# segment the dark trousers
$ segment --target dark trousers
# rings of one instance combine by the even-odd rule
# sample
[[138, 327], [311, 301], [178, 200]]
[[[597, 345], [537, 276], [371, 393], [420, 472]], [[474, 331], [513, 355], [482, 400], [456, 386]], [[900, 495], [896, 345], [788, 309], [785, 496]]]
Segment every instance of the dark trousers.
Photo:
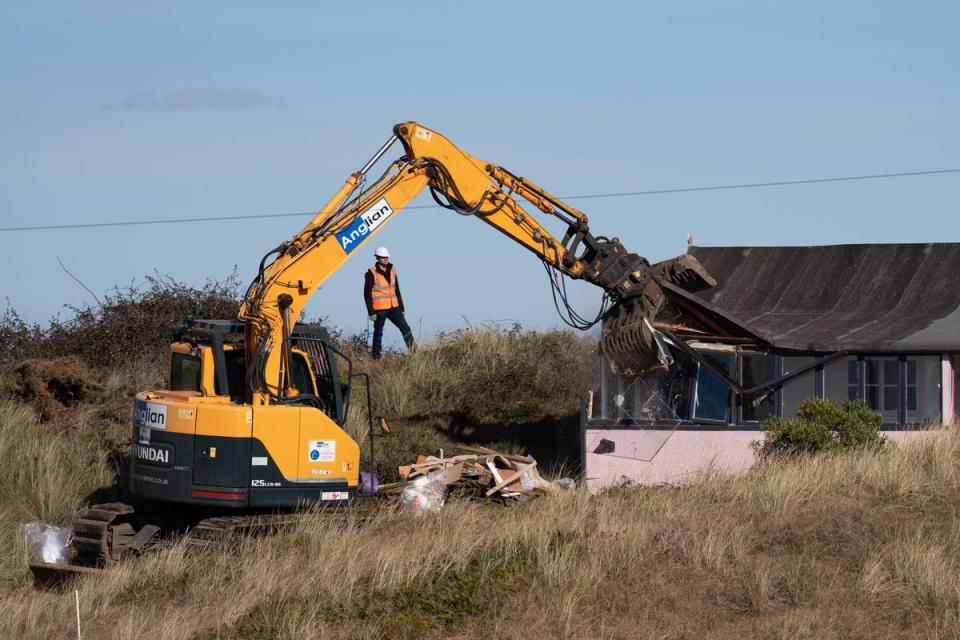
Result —
[[415, 349], [415, 342], [410, 328], [404, 317], [404, 313], [397, 308], [387, 310], [380, 310], [375, 312], [374, 328], [372, 350], [372, 357], [377, 360], [381, 355], [383, 330], [386, 320], [390, 320], [400, 331], [409, 350]]

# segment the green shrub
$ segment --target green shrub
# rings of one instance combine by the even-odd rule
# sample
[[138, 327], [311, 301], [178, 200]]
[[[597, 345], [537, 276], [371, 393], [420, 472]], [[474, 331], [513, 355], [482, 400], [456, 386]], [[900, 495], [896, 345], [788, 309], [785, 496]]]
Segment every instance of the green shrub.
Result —
[[795, 455], [831, 451], [881, 447], [884, 441], [878, 431], [882, 421], [881, 415], [873, 411], [861, 400], [849, 400], [839, 404], [833, 401], [811, 397], [800, 403], [794, 418], [786, 419], [773, 416], [767, 418], [763, 423], [766, 439], [754, 445], [760, 459], [789, 455]]

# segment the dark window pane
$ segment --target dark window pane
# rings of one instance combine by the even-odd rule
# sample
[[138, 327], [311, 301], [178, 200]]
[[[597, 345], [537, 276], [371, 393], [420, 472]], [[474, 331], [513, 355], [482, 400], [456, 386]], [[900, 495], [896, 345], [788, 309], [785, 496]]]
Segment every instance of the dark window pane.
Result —
[[884, 386], [884, 411], [894, 411], [898, 409], [898, 391], [897, 387]]
[[775, 400], [776, 394], [771, 394], [762, 401], [758, 406], [754, 406], [753, 399], [745, 399], [743, 405], [743, 421], [761, 421], [767, 417], [776, 413], [776, 407]]
[[848, 386], [848, 400], [853, 400], [857, 399], [858, 392], [858, 388], [854, 385], [855, 386]]
[[866, 401], [869, 407], [874, 410], [880, 410], [879, 401], [879, 388], [875, 386], [866, 388]]
[[858, 382], [857, 377], [857, 366], [858, 364], [856, 360], [848, 360], [848, 384], [856, 386]]
[[[746, 355], [742, 355], [742, 384], [745, 388], [758, 385], [776, 378], [776, 361], [775, 356], [765, 355]], [[777, 393], [775, 392], [766, 397], [757, 407], [753, 403], [754, 398], [744, 398], [742, 412], [743, 421], [759, 421], [776, 412]]]
[[245, 357], [243, 349], [233, 349], [225, 351], [225, 355], [229, 393], [230, 397], [236, 401], [242, 401], [245, 395]]
[[907, 384], [913, 385], [917, 384], [917, 360], [907, 360]]
[[742, 358], [742, 382], [743, 386], [748, 387], [754, 386], [768, 381], [776, 377], [775, 374], [776, 361], [774, 356], [762, 355], [744, 355]]
[[200, 358], [184, 354], [173, 353], [171, 363], [171, 373], [170, 390], [196, 391], [200, 391], [200, 377], [201, 369]]
[[907, 386], [907, 407], [908, 411], [917, 411], [917, 386]]
[[866, 384], [879, 384], [880, 380], [880, 373], [879, 362], [876, 360], [866, 360]]
[[724, 353], [720, 353], [709, 351], [703, 351], [699, 354], [722, 368], [727, 375], [731, 375], [734, 359], [732, 355]]
[[899, 362], [895, 360], [883, 360], [884, 372], [884, 382], [887, 384], [896, 384], [898, 380], [898, 370]]

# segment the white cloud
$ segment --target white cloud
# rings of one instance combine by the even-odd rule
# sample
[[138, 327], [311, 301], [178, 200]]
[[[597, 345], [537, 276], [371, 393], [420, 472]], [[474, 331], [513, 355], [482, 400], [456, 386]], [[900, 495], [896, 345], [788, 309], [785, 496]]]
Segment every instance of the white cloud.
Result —
[[206, 87], [182, 88], [171, 93], [159, 95], [147, 92], [133, 93], [120, 103], [104, 105], [104, 109], [113, 110], [140, 111], [169, 111], [196, 108], [231, 109], [241, 109], [284, 106], [283, 102], [256, 92], [237, 89], [222, 89]]

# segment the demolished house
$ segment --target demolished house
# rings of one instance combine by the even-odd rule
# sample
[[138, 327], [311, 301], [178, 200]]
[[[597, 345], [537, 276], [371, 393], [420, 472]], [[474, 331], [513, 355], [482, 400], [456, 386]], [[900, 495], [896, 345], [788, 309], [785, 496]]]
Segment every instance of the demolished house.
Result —
[[761, 422], [767, 416], [793, 417], [800, 402], [811, 396], [834, 400], [861, 399], [882, 415], [884, 434], [895, 442], [917, 437], [930, 428], [953, 424], [960, 411], [957, 389], [960, 361], [960, 243], [792, 247], [690, 247], [689, 251], [720, 284], [695, 292], [670, 287], [677, 320], [671, 323], [669, 310], [656, 325], [676, 363], [669, 370], [630, 381], [613, 373], [603, 361], [601, 387], [584, 405], [581, 422], [584, 469], [589, 487], [598, 488], [624, 482], [649, 483], [682, 482], [707, 467], [726, 472], [750, 467], [755, 457], [750, 443], [762, 439]]

